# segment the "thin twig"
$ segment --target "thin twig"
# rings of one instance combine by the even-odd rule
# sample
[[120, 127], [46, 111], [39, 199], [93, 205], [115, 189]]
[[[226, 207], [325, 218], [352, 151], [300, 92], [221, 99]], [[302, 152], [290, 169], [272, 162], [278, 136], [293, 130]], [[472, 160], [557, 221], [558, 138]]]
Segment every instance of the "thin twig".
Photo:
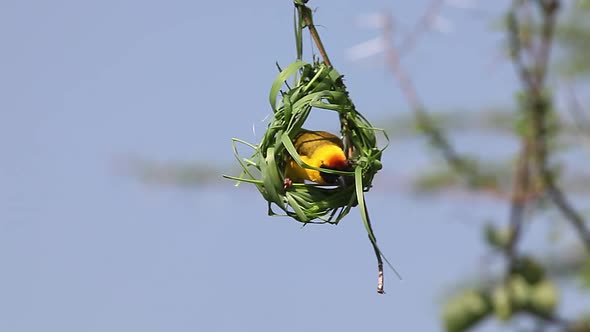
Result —
[[310, 8], [304, 5], [297, 5], [300, 10], [302, 14], [302, 18], [305, 24], [309, 30], [313, 40], [316, 45], [325, 65], [329, 67], [333, 67], [330, 61], [326, 51], [322, 43], [316, 28], [314, 26]]
[[572, 225], [576, 230], [587, 251], [590, 253], [590, 232], [586, 223], [586, 222], [579, 212], [571, 205], [562, 190], [554, 183], [553, 176], [545, 174], [544, 179], [547, 185], [548, 193], [549, 196], [567, 220], [569, 220]]
[[560, 0], [537, 0], [541, 7], [544, 15], [544, 20], [541, 33], [541, 44], [539, 49], [538, 58], [534, 69], [537, 75], [537, 81], [539, 92], [544, 85], [551, 51], [553, 42], [553, 38], [555, 30], [557, 13], [560, 6]]
[[515, 0], [513, 3], [508, 15], [508, 27], [510, 48], [512, 59], [515, 69], [524, 85], [532, 87], [536, 85], [530, 72], [527, 67], [523, 58], [523, 47], [520, 36], [520, 29], [518, 19], [517, 17], [518, 13], [519, 2]]

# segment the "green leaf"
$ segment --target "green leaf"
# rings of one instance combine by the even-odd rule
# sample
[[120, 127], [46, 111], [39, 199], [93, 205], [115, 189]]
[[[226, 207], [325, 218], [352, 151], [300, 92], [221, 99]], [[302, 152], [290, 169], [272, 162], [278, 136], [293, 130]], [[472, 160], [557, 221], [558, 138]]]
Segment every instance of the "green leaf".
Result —
[[531, 288], [524, 278], [519, 275], [514, 275], [510, 277], [508, 284], [508, 288], [511, 300], [512, 305], [514, 306], [515, 310], [519, 310], [526, 307], [530, 301], [531, 293]]
[[491, 307], [490, 300], [486, 294], [475, 290], [468, 290], [449, 300], [444, 306], [442, 319], [445, 332], [461, 332], [469, 330], [485, 318], [491, 313]]
[[532, 290], [530, 304], [531, 308], [536, 312], [543, 315], [549, 315], [553, 313], [556, 307], [558, 300], [558, 291], [553, 282], [547, 279], [545, 279], [533, 287]]
[[491, 296], [495, 315], [499, 320], [504, 322], [508, 321], [512, 317], [513, 311], [510, 296], [510, 291], [502, 284], [501, 284], [494, 288]]

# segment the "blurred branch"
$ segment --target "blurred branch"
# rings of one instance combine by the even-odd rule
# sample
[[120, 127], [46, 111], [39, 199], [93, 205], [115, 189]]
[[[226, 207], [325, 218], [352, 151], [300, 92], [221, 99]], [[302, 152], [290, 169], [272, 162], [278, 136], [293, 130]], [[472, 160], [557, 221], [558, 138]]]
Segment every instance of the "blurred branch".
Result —
[[482, 176], [476, 170], [472, 161], [459, 155], [450, 143], [444, 134], [435, 124], [425, 109], [424, 105], [418, 95], [411, 80], [402, 67], [399, 58], [398, 50], [393, 46], [393, 19], [390, 14], [383, 17], [383, 25], [382, 34], [385, 45], [385, 56], [387, 65], [392, 73], [399, 83], [401, 90], [414, 114], [415, 120], [423, 133], [429, 137], [433, 146], [440, 150], [448, 164], [459, 174], [465, 178], [470, 186], [476, 185]]
[[549, 126], [549, 121], [551, 103], [546, 95], [545, 80], [554, 32], [556, 15], [560, 5], [559, 0], [536, 0], [542, 15], [541, 35], [539, 49], [529, 61], [528, 67], [523, 57], [522, 46], [520, 40], [520, 26], [518, 20], [518, 10], [523, 1], [515, 0], [509, 15], [509, 33], [512, 58], [525, 90], [526, 106], [530, 114], [533, 155], [535, 160], [535, 165], [549, 197], [575, 229], [589, 252], [590, 252], [590, 233], [584, 220], [581, 215], [570, 203], [565, 194], [555, 181], [555, 172], [549, 167], [548, 162], [550, 152], [548, 148], [548, 142], [551, 132]]
[[[581, 271], [588, 259], [587, 255], [582, 247], [572, 247], [562, 248], [556, 251], [542, 255], [538, 258], [539, 264], [543, 266], [548, 276], [557, 279], [564, 280]], [[467, 287], [471, 287], [483, 290], [490, 290], [496, 285], [501, 282], [504, 277], [504, 273], [499, 274], [485, 274], [476, 278], [472, 277], [465, 278], [450, 286], [443, 296], [447, 297]]]
[[[452, 131], [486, 133], [502, 135], [514, 133], [514, 109], [503, 108], [476, 109], [438, 110], [429, 116], [437, 124], [441, 131]], [[383, 119], [379, 122], [382, 126], [386, 126], [391, 132], [390, 136], [408, 136], [423, 133], [411, 126], [415, 123], [415, 118], [413, 114], [409, 116], [405, 114], [395, 114]], [[562, 121], [559, 123], [561, 130], [558, 134], [560, 139], [567, 141], [575, 141], [578, 137], [578, 124], [573, 121]], [[590, 139], [590, 126], [588, 126], [588, 135]]]
[[[525, 219], [525, 209], [528, 204], [544, 202], [543, 198], [547, 197], [574, 228], [586, 251], [590, 252], [590, 234], [580, 213], [572, 207], [557, 181], [557, 170], [549, 165], [555, 151], [554, 144], [559, 130], [558, 123], [549, 91], [545, 85], [557, 14], [560, 4], [559, 0], [513, 0], [507, 16], [507, 31], [512, 61], [523, 86], [523, 91], [519, 96], [519, 117], [515, 123], [521, 146], [514, 172], [508, 230], [500, 229], [491, 224], [486, 225], [485, 234], [486, 241], [494, 251], [503, 253], [506, 260], [506, 267], [498, 278], [487, 278], [486, 286], [468, 290], [448, 302], [444, 318], [448, 332], [461, 332], [467, 330], [494, 312], [499, 321], [511, 321], [515, 315], [526, 316], [535, 320], [540, 328], [553, 325], [558, 331], [570, 332], [588, 331], [590, 327], [582, 320], [564, 319], [557, 314], [558, 292], [555, 282], [546, 276], [547, 267], [531, 256], [520, 253], [517, 249], [523, 237], [522, 230]], [[534, 29], [536, 20], [540, 21], [540, 30]], [[537, 10], [536, 14], [531, 13], [533, 9]]]
[[[431, 169], [433, 170], [422, 171], [410, 178], [413, 189], [420, 193], [421, 192], [425, 193], [452, 189], [453, 190], [462, 189], [460, 181], [455, 172], [450, 171], [443, 169]], [[483, 194], [488, 194], [492, 197], [507, 201], [511, 200], [510, 188], [508, 185], [515, 181], [515, 172], [510, 170], [510, 161], [505, 161], [496, 165], [494, 161], [488, 160], [482, 160], [486, 172], [493, 173], [500, 179], [496, 188], [483, 189], [478, 191]], [[562, 186], [572, 193], [582, 195], [586, 195], [590, 194], [590, 174], [583, 172], [578, 172], [572, 171], [561, 179]], [[543, 195], [542, 188], [535, 188], [535, 190], [530, 190], [527, 195], [521, 197], [522, 200], [532, 200]], [[391, 175], [385, 174], [384, 177], [387, 178]]]
[[[509, 219], [510, 224], [508, 240], [503, 249], [507, 262], [507, 267], [505, 273], [505, 282], [508, 282], [517, 264], [518, 256], [515, 249], [519, 241], [524, 219], [524, 212], [527, 201], [520, 198], [528, 196], [530, 177], [530, 161], [533, 147], [535, 143], [530, 136], [525, 132], [520, 132], [521, 145], [521, 149], [515, 169]], [[522, 44], [529, 50], [532, 55], [530, 37], [524, 38], [525, 42], [521, 43], [521, 36], [517, 19], [517, 11], [520, 6], [527, 6], [527, 2], [520, 2], [514, 1], [509, 15], [510, 21], [510, 33], [513, 50], [516, 50], [513, 57], [518, 65], [522, 76], [528, 82], [533, 83], [529, 73], [525, 66], [521, 55], [523, 49]], [[526, 11], [526, 16], [530, 21], [530, 11]]]
[[507, 267], [506, 276], [509, 276], [515, 265], [517, 255], [516, 250], [516, 246], [519, 240], [524, 220], [524, 211], [528, 199], [523, 199], [528, 197], [530, 177], [530, 144], [527, 138], [523, 136], [522, 148], [520, 155], [516, 164], [514, 177], [509, 220], [510, 224], [509, 240], [505, 247], [505, 254], [507, 258]]
[[574, 323], [570, 322], [570, 320], [561, 317], [554, 313], [552, 314], [544, 314], [534, 311], [526, 311], [521, 313], [521, 314], [532, 317], [546, 324], [552, 325], [558, 327], [562, 329], [562, 331], [569, 332], [574, 332], [577, 330], [573, 330]]
[[221, 183], [220, 178], [220, 168], [215, 168], [208, 163], [190, 162], [181, 162], [177, 161], [171, 162], [160, 162], [135, 156], [126, 156], [116, 161], [116, 168], [120, 173], [138, 178], [141, 182], [152, 185], [185, 187], [186, 188], [196, 188], [217, 183]]
[[[590, 254], [590, 232], [588, 229], [584, 219], [578, 211], [574, 209], [567, 199], [564, 192], [552, 181], [554, 180], [549, 180], [548, 185], [549, 194], [551, 198], [567, 220], [569, 220], [575, 229], [586, 247], [587, 250]], [[547, 181], [547, 175], [545, 175], [545, 181]]]
[[590, 145], [590, 118], [586, 112], [583, 108], [579, 100], [575, 91], [569, 82], [564, 84], [566, 90], [568, 102], [567, 111], [572, 115], [577, 132], [580, 137]]
[[[436, 123], [441, 130], [453, 132], [455, 131], [468, 132], [471, 130], [478, 132], [484, 131], [501, 134], [513, 131], [513, 115], [510, 110], [498, 109], [474, 110], [463, 109], [459, 110], [438, 110], [430, 116], [432, 121]], [[390, 136], [394, 135], [399, 136], [406, 136], [418, 134], [424, 134], [415, 127], [416, 118], [414, 114], [398, 113], [400, 114], [389, 115], [388, 118], [381, 120], [381, 126], [387, 127]]]

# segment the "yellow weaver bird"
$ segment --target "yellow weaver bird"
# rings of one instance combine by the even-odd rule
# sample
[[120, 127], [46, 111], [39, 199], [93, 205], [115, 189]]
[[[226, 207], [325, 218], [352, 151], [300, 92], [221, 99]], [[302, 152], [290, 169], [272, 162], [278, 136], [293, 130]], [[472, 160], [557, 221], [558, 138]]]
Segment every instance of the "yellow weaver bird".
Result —
[[[293, 140], [293, 144], [302, 161], [306, 164], [311, 166], [333, 170], [348, 171], [351, 169], [351, 161], [348, 160], [343, 150], [343, 145], [340, 138], [330, 133], [323, 131], [312, 131], [301, 129], [301, 131]], [[285, 189], [293, 182], [303, 182], [307, 180], [323, 185], [335, 185], [339, 183], [344, 186], [344, 180], [342, 176], [305, 168], [298, 165], [290, 156], [286, 163], [285, 177]]]

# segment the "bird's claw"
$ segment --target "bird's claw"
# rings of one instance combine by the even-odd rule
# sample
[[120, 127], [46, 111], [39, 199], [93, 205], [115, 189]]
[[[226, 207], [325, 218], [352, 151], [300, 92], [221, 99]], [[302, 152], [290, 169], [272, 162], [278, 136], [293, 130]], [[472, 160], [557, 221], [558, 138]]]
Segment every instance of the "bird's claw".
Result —
[[284, 177], [283, 187], [284, 189], [288, 189], [293, 183], [293, 182], [290, 178], [286, 177], [285, 179]]

